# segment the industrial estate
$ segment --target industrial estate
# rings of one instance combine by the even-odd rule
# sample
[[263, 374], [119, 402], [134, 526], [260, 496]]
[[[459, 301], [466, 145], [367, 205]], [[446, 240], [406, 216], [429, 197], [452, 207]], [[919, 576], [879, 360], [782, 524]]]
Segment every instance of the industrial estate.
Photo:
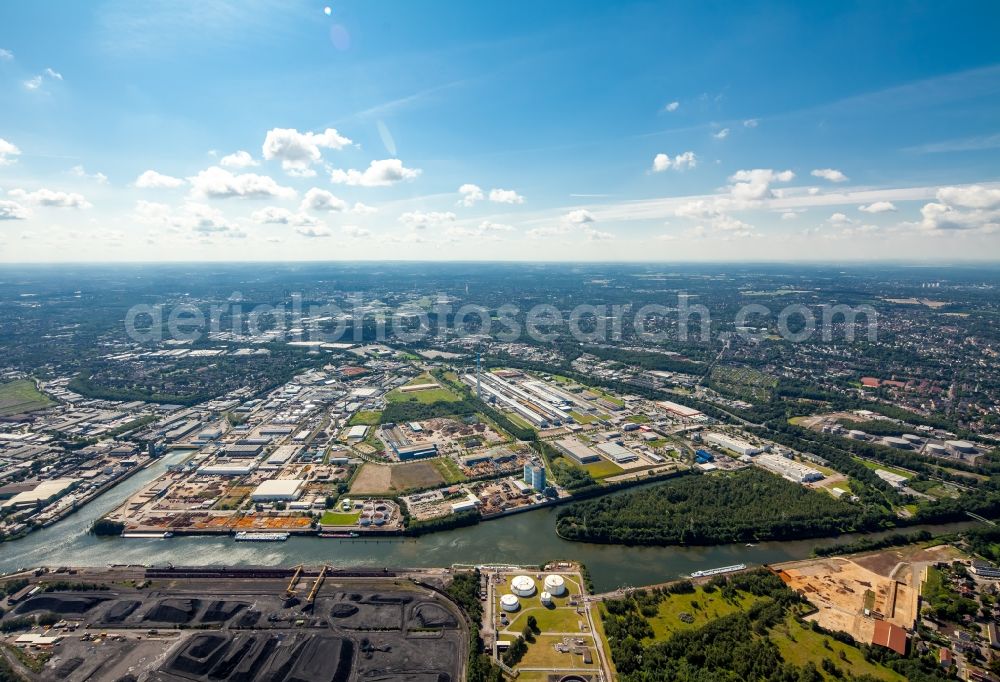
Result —
[[[868, 358], [869, 346], [850, 359], [818, 343], [792, 348], [762, 336], [727, 336], [720, 342], [649, 342], [635, 335], [615, 345], [569, 339], [500, 341], [479, 330], [442, 330], [420, 343], [379, 337], [372, 326], [336, 341], [313, 341], [281, 328], [239, 334], [223, 329], [201, 339], [131, 339], [110, 325], [86, 344], [50, 333], [54, 360], [40, 365], [30, 343], [11, 343], [0, 386], [0, 610], [0, 672], [13, 679], [120, 680], [446, 680], [556, 682], [680, 679], [696, 670], [721, 680], [751, 659], [770, 673], [731, 679], [990, 680], [996, 675], [1000, 616], [996, 404], [989, 382], [997, 340], [985, 335], [958, 349], [943, 337], [940, 364], [913, 368], [902, 382], [905, 366]], [[880, 325], [898, 336], [912, 326], [912, 304], [886, 302]], [[382, 295], [402, 308], [436, 303], [401, 286]], [[704, 297], [742, 300], [749, 283], [732, 288], [712, 282]], [[16, 305], [24, 327], [42, 323], [31, 306]], [[375, 324], [386, 315], [382, 302], [366, 310]], [[824, 285], [803, 273], [801, 290]], [[956, 283], [953, 297], [977, 288]], [[465, 287], [450, 281], [455, 303]], [[324, 323], [306, 316], [300, 329]]]

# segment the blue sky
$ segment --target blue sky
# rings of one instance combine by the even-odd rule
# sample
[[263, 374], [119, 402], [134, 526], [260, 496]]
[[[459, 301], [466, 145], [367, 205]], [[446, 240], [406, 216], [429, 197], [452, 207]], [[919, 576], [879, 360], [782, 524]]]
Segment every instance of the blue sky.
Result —
[[0, 5], [0, 261], [351, 259], [754, 260], [997, 258], [1000, 241], [1000, 6], [992, 2], [689, 3], [569, 2], [249, 2], [45, 2]]

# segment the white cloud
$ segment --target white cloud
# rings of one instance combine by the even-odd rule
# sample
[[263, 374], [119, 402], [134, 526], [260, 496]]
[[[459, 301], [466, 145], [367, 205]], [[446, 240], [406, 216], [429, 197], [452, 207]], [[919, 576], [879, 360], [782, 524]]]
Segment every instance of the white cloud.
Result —
[[750, 170], [740, 170], [728, 178], [731, 184], [729, 188], [730, 194], [735, 200], [742, 202], [757, 201], [775, 195], [769, 186], [774, 182], [790, 182], [795, 176], [791, 170], [777, 171], [770, 169], [752, 169]]
[[747, 128], [754, 128], [758, 127], [759, 123], [759, 119], [752, 118], [743, 121], [743, 126]]
[[221, 166], [229, 168], [243, 168], [256, 166], [260, 163], [254, 159], [248, 151], [240, 150], [236, 152], [222, 157], [219, 162]]
[[375, 207], [367, 205], [361, 202], [356, 202], [352, 208], [351, 212], [356, 214], [363, 215], [373, 214], [378, 212], [378, 209]]
[[163, 203], [140, 200], [136, 202], [133, 216], [138, 222], [167, 229], [171, 232], [183, 234], [188, 233], [203, 238], [208, 238], [215, 235], [233, 238], [243, 238], [247, 236], [238, 224], [228, 219], [219, 209], [198, 202], [187, 202], [176, 210]]
[[459, 187], [458, 192], [462, 195], [461, 204], [468, 207], [474, 205], [475, 203], [484, 199], [484, 192], [479, 186], [471, 183], [465, 183]]
[[858, 210], [866, 213], [875, 214], [887, 212], [896, 211], [896, 207], [891, 201], [877, 201], [867, 205], [862, 205], [858, 207]]
[[963, 211], [952, 206], [935, 202], [924, 204], [921, 210], [922, 221], [918, 224], [920, 228], [931, 233], [974, 231], [989, 233], [1000, 231], [1000, 211], [977, 209]]
[[415, 179], [422, 171], [418, 169], [412, 169], [404, 167], [402, 161], [398, 159], [385, 159], [383, 160], [373, 160], [365, 171], [335, 169], [331, 171], [331, 179], [332, 183], [367, 187], [388, 186], [400, 181]]
[[329, 228], [325, 226], [304, 226], [296, 228], [296, 232], [301, 235], [308, 238], [323, 238], [331, 236], [331, 232]]
[[695, 167], [697, 163], [696, 155], [692, 151], [688, 151], [672, 157], [664, 153], [658, 153], [654, 158], [652, 169], [653, 172], [662, 172], [669, 169], [682, 170]]
[[937, 195], [938, 200], [944, 203], [964, 208], [985, 209], [1000, 208], [1000, 188], [988, 188], [978, 185], [972, 185], [963, 187], [944, 187], [938, 190]]
[[446, 236], [454, 240], [465, 238], [474, 238], [495, 241], [500, 240], [499, 234], [514, 231], [513, 227], [509, 225], [497, 223], [488, 220], [484, 220], [475, 227], [463, 227], [457, 226], [449, 228], [446, 232]]
[[563, 216], [563, 220], [569, 224], [578, 225], [595, 222], [597, 220], [592, 213], [585, 209], [577, 209], [569, 212]]
[[811, 171], [812, 176], [824, 179], [831, 182], [838, 183], [847, 181], [849, 179], [845, 174], [838, 170], [830, 168], [824, 169], [816, 169]]
[[350, 139], [341, 135], [336, 129], [328, 128], [323, 133], [301, 132], [292, 128], [274, 128], [267, 132], [262, 148], [263, 159], [281, 161], [282, 168], [291, 175], [304, 176], [313, 176], [316, 172], [310, 167], [322, 160], [322, 148], [338, 150], [352, 143]]
[[524, 203], [524, 197], [518, 194], [513, 190], [508, 190], [496, 188], [490, 190], [489, 197], [489, 201], [496, 203], [519, 204]]
[[33, 192], [17, 189], [11, 190], [8, 194], [16, 198], [39, 206], [65, 208], [75, 208], [84, 209], [93, 207], [81, 194], [56, 191], [43, 188]]
[[93, 180], [100, 184], [107, 184], [108, 180], [107, 176], [100, 172], [97, 172], [89, 175], [81, 164], [70, 168], [70, 173], [76, 177]]
[[342, 212], [347, 209], [347, 203], [330, 192], [319, 188], [314, 187], [307, 191], [300, 206], [300, 211], [312, 210], [317, 211]]
[[216, 198], [240, 197], [245, 198], [264, 198], [268, 197], [287, 198], [293, 198], [297, 195], [294, 189], [278, 185], [276, 181], [270, 177], [251, 173], [239, 174], [234, 174], [217, 166], [213, 166], [205, 170], [201, 171], [195, 176], [187, 178], [191, 184], [193, 193], [197, 196]]
[[665, 105], [663, 109], [666, 112], [674, 112], [678, 110], [680, 105], [679, 101], [672, 101]]
[[340, 228], [340, 230], [343, 234], [351, 238], [360, 239], [370, 237], [372, 233], [369, 229], [357, 226], [358, 225], [345, 225]]
[[11, 220], [24, 220], [31, 217], [31, 212], [19, 203], [12, 201], [0, 200], [0, 221]]
[[147, 170], [140, 175], [135, 182], [135, 186], [139, 188], [175, 188], [183, 185], [185, 181], [182, 179], [161, 174], [153, 170]]
[[796, 219], [799, 215], [795, 212], [789, 212], [785, 212], [781, 214], [781, 219], [784, 221], [788, 221]]
[[837, 212], [832, 214], [828, 220], [831, 224], [836, 225], [842, 226], [846, 225], [850, 225], [855, 222], [845, 214], [841, 212]]
[[21, 150], [14, 144], [0, 137], [0, 166], [10, 165], [16, 162], [15, 156], [21, 155]]
[[724, 128], [713, 134], [714, 139], [724, 139], [728, 137], [730, 133], [730, 128]]
[[601, 231], [587, 226], [583, 231], [587, 241], [602, 241], [611, 240], [615, 238], [613, 234], [605, 231]]
[[261, 224], [279, 224], [297, 226], [319, 226], [323, 224], [320, 220], [304, 213], [295, 213], [285, 208], [275, 207], [267, 207], [251, 214], [251, 219], [255, 222]]
[[8, 61], [13, 60], [14, 56], [13, 52], [7, 49], [0, 48], [0, 61]]
[[45, 79], [62, 81], [64, 79], [62, 75], [51, 68], [46, 68], [43, 72], [23, 82], [24, 87], [30, 91], [36, 91], [40, 89]]
[[404, 213], [399, 216], [399, 221], [414, 230], [421, 230], [432, 226], [436, 226], [455, 221], [456, 215], [452, 212], [426, 212], [418, 210]]
[[674, 216], [697, 221], [701, 224], [696, 227], [700, 228], [698, 236], [703, 236], [709, 229], [713, 232], [727, 234], [727, 238], [753, 236], [753, 226], [734, 217], [725, 212], [724, 208], [727, 204], [727, 200], [711, 199], [698, 199], [683, 204], [675, 209]]

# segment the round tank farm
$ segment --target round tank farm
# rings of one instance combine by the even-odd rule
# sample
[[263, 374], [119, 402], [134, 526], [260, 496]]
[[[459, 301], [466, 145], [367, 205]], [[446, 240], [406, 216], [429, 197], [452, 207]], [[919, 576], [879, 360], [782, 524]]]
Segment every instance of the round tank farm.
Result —
[[511, 580], [511, 590], [514, 595], [521, 597], [529, 597], [534, 595], [536, 591], [535, 581], [527, 575], [518, 575]]
[[540, 595], [540, 601], [542, 605], [547, 606], [552, 605], [552, 596], [548, 591], [543, 591]]
[[544, 590], [552, 596], [561, 596], [566, 593], [566, 587], [564, 577], [553, 574], [546, 577], [544, 581]]

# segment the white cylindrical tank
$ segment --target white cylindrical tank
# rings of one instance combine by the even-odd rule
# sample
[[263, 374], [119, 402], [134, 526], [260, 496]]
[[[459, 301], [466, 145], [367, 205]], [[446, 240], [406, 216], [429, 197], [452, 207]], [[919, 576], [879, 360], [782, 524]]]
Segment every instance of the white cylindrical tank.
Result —
[[974, 453], [976, 449], [975, 445], [969, 441], [959, 440], [949, 440], [944, 444], [949, 448], [957, 452], [970, 453]]
[[848, 433], [848, 437], [852, 439], [859, 440], [867, 440], [868, 434], [863, 431], [859, 430], [849, 430]]
[[552, 595], [548, 592], [543, 591], [540, 596], [540, 600], [543, 605], [548, 606], [552, 604]]
[[554, 596], [561, 596], [566, 592], [566, 588], [564, 579], [562, 576], [553, 574], [546, 577], [544, 581], [544, 590]]
[[501, 607], [504, 611], [513, 612], [518, 610], [520, 605], [517, 597], [513, 594], [506, 594], [500, 597], [500, 603]]
[[522, 597], [529, 597], [534, 595], [536, 591], [535, 583], [529, 576], [523, 575], [517, 575], [511, 582], [511, 591], [516, 595]]
[[939, 444], [931, 443], [926, 446], [925, 450], [927, 454], [938, 456], [943, 456], [947, 454], [947, 448]]
[[901, 437], [911, 443], [918, 444], [923, 442], [923, 438], [916, 434], [903, 434]]

